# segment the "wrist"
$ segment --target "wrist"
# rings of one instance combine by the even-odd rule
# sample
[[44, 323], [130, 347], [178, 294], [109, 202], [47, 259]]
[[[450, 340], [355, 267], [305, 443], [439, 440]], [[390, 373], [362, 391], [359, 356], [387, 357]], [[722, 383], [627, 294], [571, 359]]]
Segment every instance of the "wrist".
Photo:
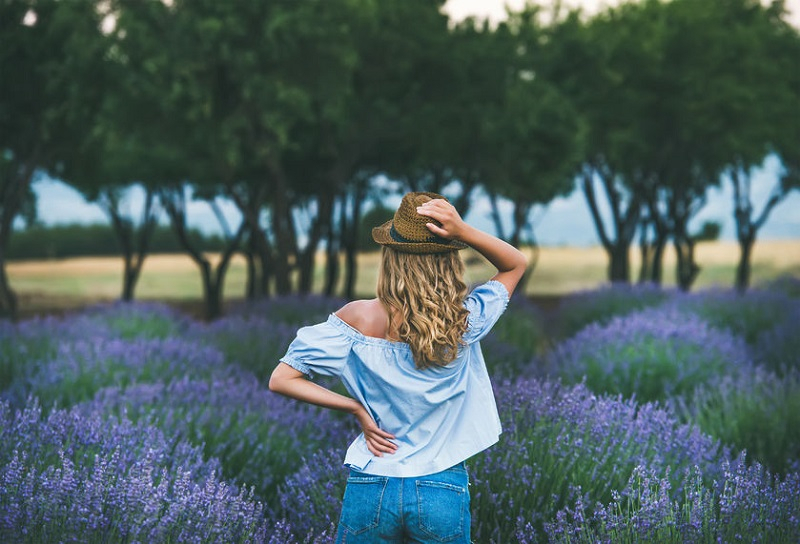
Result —
[[471, 245], [470, 240], [474, 239], [474, 232], [478, 230], [467, 223], [464, 223], [461, 228], [457, 231], [453, 237], [455, 240]]
[[363, 415], [366, 411], [362, 404], [354, 399], [352, 401], [352, 406], [348, 407], [348, 412], [352, 415], [358, 418]]

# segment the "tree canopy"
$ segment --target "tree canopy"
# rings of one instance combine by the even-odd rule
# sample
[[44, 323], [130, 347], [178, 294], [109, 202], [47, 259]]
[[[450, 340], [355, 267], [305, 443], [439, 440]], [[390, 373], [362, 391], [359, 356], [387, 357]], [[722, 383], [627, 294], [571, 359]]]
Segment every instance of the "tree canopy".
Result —
[[[222, 225], [228, 245], [215, 265], [184, 236], [184, 246], [203, 274], [209, 316], [219, 314], [226, 264], [236, 251], [248, 256], [248, 296], [310, 291], [317, 250], [326, 246], [326, 293], [334, 292], [342, 252], [345, 256], [344, 295], [351, 296], [365, 202], [379, 200], [387, 177], [401, 189], [445, 192], [464, 213], [476, 191], [512, 202], [511, 230], [500, 232], [514, 244], [535, 243], [529, 211], [578, 186], [583, 190], [601, 242], [609, 255], [609, 280], [630, 281], [629, 247], [639, 231], [645, 266], [639, 278], [660, 281], [662, 250], [670, 240], [679, 252], [679, 282], [687, 290], [700, 270], [688, 224], [704, 204], [707, 189], [729, 179], [736, 191], [735, 216], [743, 256], [736, 282], [746, 287], [750, 247], [772, 208], [800, 183], [798, 118], [800, 35], [787, 23], [782, 1], [764, 6], [756, 0], [713, 2], [646, 0], [625, 3], [590, 17], [578, 11], [549, 10], [530, 4], [496, 26], [470, 19], [453, 24], [442, 11], [442, 0], [313, 0], [308, 2], [183, 0], [142, 2], [135, 0], [1, 0], [0, 5], [0, 69], [7, 78], [0, 89], [0, 311], [13, 316], [16, 302], [5, 275], [5, 252], [15, 218], [32, 210], [31, 180], [40, 171], [63, 180], [103, 206], [118, 235], [127, 263], [123, 298], [131, 298], [159, 210], [166, 212], [179, 239], [186, 230], [188, 199], [201, 199], [214, 209], [218, 198], [231, 199], [242, 213], [242, 225]], [[770, 156], [778, 157], [785, 169], [765, 210], [754, 211], [749, 199], [750, 171]], [[146, 188], [148, 207], [141, 218], [125, 217], [118, 206], [120, 193], [135, 183]], [[496, 214], [498, 228], [509, 221]]]

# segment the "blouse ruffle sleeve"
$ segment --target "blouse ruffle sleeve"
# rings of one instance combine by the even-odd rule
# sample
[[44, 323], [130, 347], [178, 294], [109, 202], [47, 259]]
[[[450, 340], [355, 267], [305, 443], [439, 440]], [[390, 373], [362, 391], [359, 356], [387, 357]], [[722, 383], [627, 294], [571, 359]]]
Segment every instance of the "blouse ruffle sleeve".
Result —
[[464, 341], [468, 344], [480, 341], [491, 329], [504, 312], [509, 302], [509, 293], [503, 284], [495, 280], [491, 280], [474, 288], [472, 292], [468, 295], [464, 303], [469, 313], [467, 330], [464, 336]]
[[327, 321], [316, 325], [303, 327], [299, 329], [295, 338], [290, 345], [286, 353], [280, 360], [299, 371], [310, 376], [314, 375], [341, 376], [352, 347], [352, 339], [346, 335], [332, 323], [332, 316]]

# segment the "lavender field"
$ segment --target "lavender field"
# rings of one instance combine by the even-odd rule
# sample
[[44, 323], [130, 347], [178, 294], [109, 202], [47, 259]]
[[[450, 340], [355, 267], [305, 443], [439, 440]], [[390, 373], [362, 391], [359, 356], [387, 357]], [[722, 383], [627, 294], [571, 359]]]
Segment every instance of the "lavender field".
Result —
[[[566, 296], [556, 313], [543, 314], [534, 304], [518, 298], [483, 344], [505, 428], [499, 444], [469, 461], [475, 543], [595, 542], [750, 542], [793, 543], [800, 541], [800, 281], [786, 278], [742, 296], [717, 289], [688, 294], [652, 288], [613, 287]], [[332, 541], [347, 472], [340, 463], [358, 427], [345, 416], [283, 399], [267, 390], [266, 380], [300, 325], [320, 321], [344, 301], [291, 297], [230, 309], [227, 316], [213, 323], [198, 322], [160, 304], [106, 305], [62, 317], [37, 318], [0, 327], [0, 542], [226, 542], [319, 543]]]

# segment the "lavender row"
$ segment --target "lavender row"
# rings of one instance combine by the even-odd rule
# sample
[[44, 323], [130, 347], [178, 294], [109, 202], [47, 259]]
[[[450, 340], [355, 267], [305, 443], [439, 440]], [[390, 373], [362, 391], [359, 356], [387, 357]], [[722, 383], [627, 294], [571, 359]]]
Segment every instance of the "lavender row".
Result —
[[[532, 379], [499, 385], [495, 392], [500, 403], [504, 429], [500, 443], [470, 461], [473, 524], [472, 535], [475, 542], [613, 542], [624, 533], [630, 542], [641, 542], [654, 535], [671, 543], [731, 541], [732, 527], [750, 541], [796, 542], [800, 535], [800, 474], [792, 473], [780, 480], [757, 463], [747, 464], [743, 457], [733, 457], [719, 442], [680, 422], [672, 413], [653, 404], [638, 405], [634, 401], [595, 396], [584, 386], [563, 386], [551, 381]], [[326, 543], [339, 513], [347, 472], [342, 469], [340, 450], [320, 450], [280, 487], [281, 516], [296, 535], [308, 535]], [[657, 528], [674, 526], [675, 511], [686, 516], [685, 527], [668, 534]]]
[[[552, 380], [520, 378], [552, 372], [546, 345], [540, 344], [541, 318], [533, 307], [520, 306], [511, 324], [486, 340], [494, 373], [512, 379], [497, 388], [507, 430], [500, 444], [472, 462], [475, 533], [481, 541], [542, 541], [559, 538], [551, 529], [561, 523], [562, 531], [604, 531], [598, 517], [584, 528], [571, 516], [573, 512], [620, 508], [620, 493], [632, 495], [630, 477], [643, 469], [668, 488], [672, 502], [688, 508], [681, 497], [699, 485], [717, 510], [723, 497], [717, 482], [726, 482], [725, 466], [760, 474], [763, 497], [797, 496], [796, 430], [791, 399], [797, 398], [796, 355], [786, 349], [781, 373], [769, 372], [755, 354], [775, 345], [792, 314], [792, 298], [782, 297], [788, 310], [771, 323], [752, 318], [755, 341], [746, 342], [742, 333], [696, 318], [698, 312], [682, 310], [672, 295], [649, 310], [635, 311], [615, 326], [611, 317], [603, 327], [619, 326], [616, 341], [634, 351], [659, 352], [651, 346], [688, 345], [685, 355], [674, 356], [684, 375], [695, 366], [702, 366], [710, 354], [729, 363], [697, 377], [697, 388], [685, 387], [679, 396], [667, 379], [666, 408], [638, 404], [629, 397], [595, 396], [587, 386], [559, 386]], [[260, 516], [270, 528], [254, 531], [254, 540], [270, 538], [277, 542], [328, 542], [338, 511], [344, 477], [339, 453], [354, 432], [353, 422], [276, 398], [260, 386], [296, 329], [278, 314], [285, 307], [297, 312], [296, 304], [275, 305], [269, 318], [244, 311], [212, 324], [194, 323], [162, 306], [128, 306], [97, 309], [66, 320], [42, 320], [0, 328], [0, 370], [10, 368], [3, 394], [21, 407], [27, 394], [39, 396], [46, 407], [79, 404], [74, 414], [144, 426], [170, 437], [170, 448], [200, 448], [202, 461], [217, 466], [214, 478], [233, 496], [254, 487], [251, 503], [263, 502]], [[761, 442], [765, 426], [788, 437], [779, 448], [790, 453], [769, 462], [783, 464], [784, 480], [767, 475], [760, 464], [733, 459], [718, 442], [682, 424], [686, 420], [719, 422], [719, 410], [761, 417]], [[798, 534], [789, 520], [799, 518], [796, 507], [784, 500], [781, 516], [768, 518], [789, 534]], [[39, 466], [64, 471], [65, 462], [51, 446]], [[730, 444], [747, 435], [746, 425], [728, 437], [725, 417], [722, 428], [710, 431]], [[629, 500], [625, 517], [634, 532], [643, 529], [634, 523], [640, 513]], [[85, 455], [70, 468], [87, 475], [95, 464]], [[710, 513], [712, 521], [701, 533], [709, 536], [720, 530]], [[713, 399], [723, 380], [730, 382], [728, 393]], [[698, 466], [694, 479], [685, 479], [690, 467]], [[651, 335], [648, 340], [631, 334], [634, 330]], [[597, 339], [584, 331], [583, 335], [589, 344]], [[721, 297], [714, 295], [707, 304], [718, 304]], [[763, 425], [764, 418], [780, 424]], [[654, 326], [643, 315], [662, 324]]]
[[215, 460], [205, 460], [199, 448], [167, 439], [159, 429], [145, 424], [135, 424], [125, 419], [83, 415], [74, 410], [53, 410], [46, 418], [33, 400], [25, 409], [13, 413], [6, 403], [0, 404], [0, 541], [40, 543], [65, 541], [98, 542], [250, 542], [267, 540], [268, 528], [261, 506], [245, 488], [238, 492], [217, 476], [221, 467]]

